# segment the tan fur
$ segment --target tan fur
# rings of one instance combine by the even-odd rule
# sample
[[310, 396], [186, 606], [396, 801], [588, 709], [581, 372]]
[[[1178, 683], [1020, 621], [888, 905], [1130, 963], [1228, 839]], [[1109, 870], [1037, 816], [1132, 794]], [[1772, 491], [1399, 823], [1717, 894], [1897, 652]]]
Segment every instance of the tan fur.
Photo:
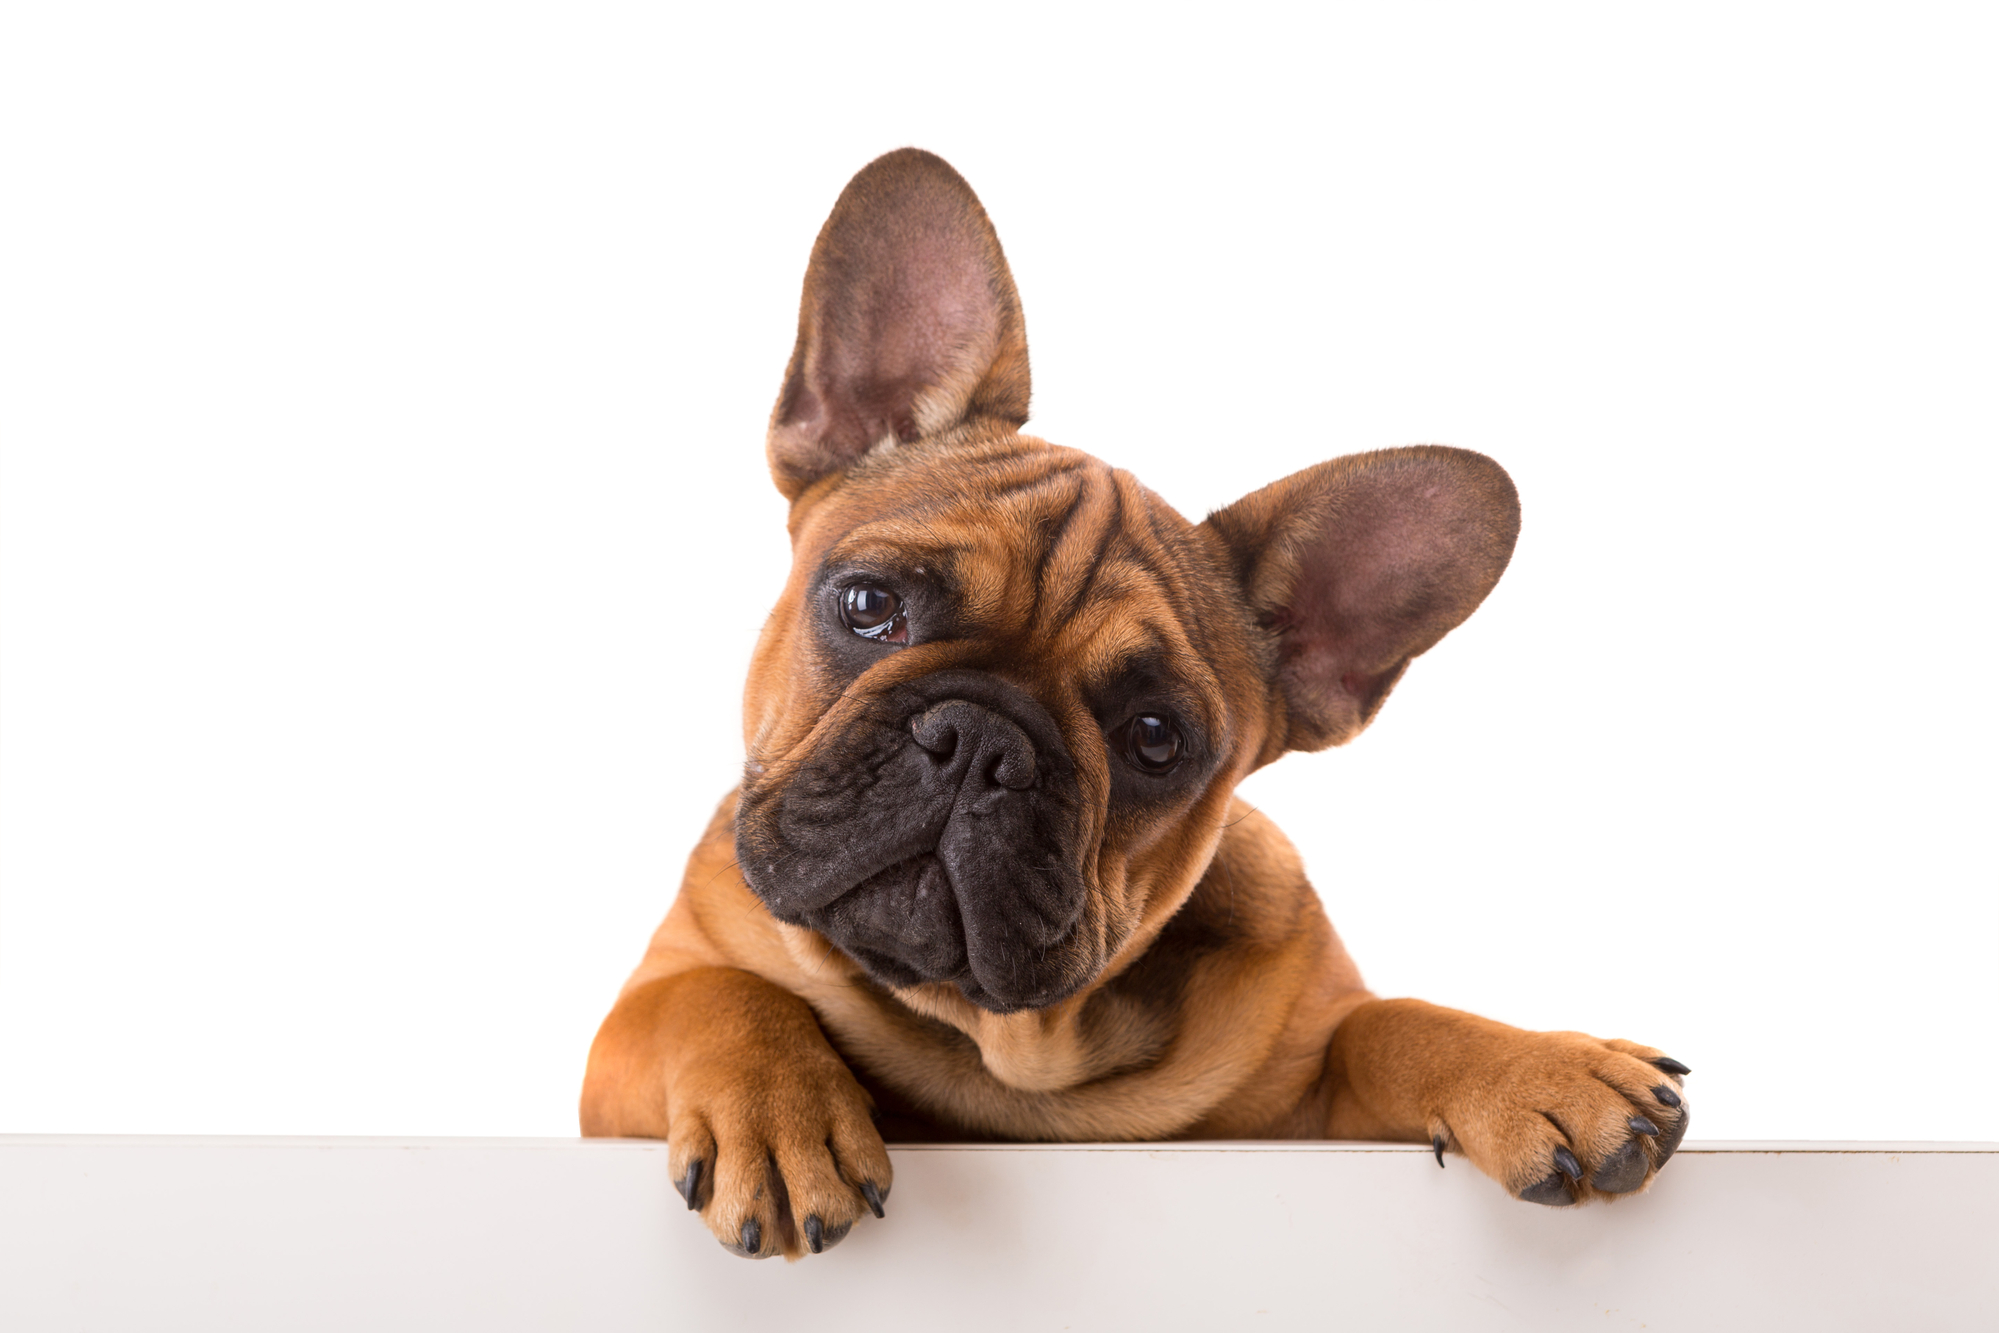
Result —
[[[891, 1182], [882, 1137], [1083, 1140], [1358, 1137], [1441, 1142], [1517, 1193], [1547, 1183], [1557, 1147], [1568, 1146], [1583, 1169], [1572, 1195], [1592, 1198], [1591, 1172], [1637, 1141], [1647, 1184], [1686, 1124], [1658, 1050], [1570, 1033], [1534, 1033], [1366, 990], [1281, 832], [1232, 796], [1242, 777], [1286, 751], [1340, 743], [1364, 728], [1407, 667], [1482, 601], [1506, 564], [1519, 514], [1504, 472], [1475, 454], [1424, 447], [1335, 460], [1283, 480], [1197, 525], [1100, 460], [1017, 433], [1028, 403], [1024, 327], [998, 242], [969, 188], [936, 158], [904, 149], [857, 176], [819, 237], [802, 301], [799, 338], [770, 427], [770, 467], [792, 505], [793, 572], [757, 647], [744, 699], [745, 788], [725, 799], [691, 860], [678, 897], [593, 1045], [583, 1100], [584, 1133], [666, 1137], [677, 1181], [702, 1163], [691, 1202], [731, 1249], [797, 1257], [816, 1233], [835, 1240]], [[890, 988], [814, 930], [777, 921], [737, 866], [738, 803], [782, 793], [887, 691], [950, 669], [984, 672], [1026, 692], [1056, 722], [1076, 766], [1086, 898], [1069, 946], [1093, 968], [1085, 985], [1044, 1006], [995, 1013], [944, 981]], [[1146, 654], [1169, 670], [1219, 755], [1199, 788], [1138, 811], [1113, 799], [1116, 774], [1091, 694]], [[855, 678], [830, 666], [807, 600], [827, 560], [902, 562], [953, 576], [952, 631], [882, 655]], [[1629, 1122], [1640, 1113], [1668, 1132], [1634, 1141]]]

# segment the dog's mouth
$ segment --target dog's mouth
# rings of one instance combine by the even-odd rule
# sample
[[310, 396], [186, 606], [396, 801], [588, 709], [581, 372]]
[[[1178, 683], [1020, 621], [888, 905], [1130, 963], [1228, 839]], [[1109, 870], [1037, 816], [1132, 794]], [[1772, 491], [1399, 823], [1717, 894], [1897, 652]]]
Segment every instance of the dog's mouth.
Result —
[[904, 858], [866, 877], [822, 908], [804, 913], [800, 921], [837, 941], [878, 980], [900, 988], [938, 981], [962, 982], [972, 980], [967, 957], [963, 920], [945, 863], [934, 848]]
[[[817, 931], [839, 946], [879, 983], [897, 989], [937, 983], [953, 984], [968, 1001], [996, 1013], [1052, 1004], [1073, 990], [1085, 978], [1063, 971], [1053, 975], [1042, 965], [1065, 954], [1075, 925], [1035, 950], [1032, 962], [1024, 950], [1005, 941], [986, 948], [975, 963], [959, 893], [944, 855], [934, 849], [910, 855], [869, 875], [821, 907], [791, 914], [773, 911], [776, 916]], [[1004, 858], [988, 856], [988, 864]]]

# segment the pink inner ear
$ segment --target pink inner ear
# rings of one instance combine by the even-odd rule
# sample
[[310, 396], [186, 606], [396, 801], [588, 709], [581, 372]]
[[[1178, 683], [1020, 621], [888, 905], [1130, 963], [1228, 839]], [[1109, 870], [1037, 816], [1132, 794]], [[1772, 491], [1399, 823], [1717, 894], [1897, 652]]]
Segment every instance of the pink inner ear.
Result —
[[961, 238], [940, 232], [940, 220], [920, 217], [892, 219], [893, 225], [855, 237], [828, 274], [829, 304], [807, 373], [808, 385], [785, 424], [808, 425], [816, 418], [803, 415], [808, 397], [814, 410], [826, 402], [834, 407], [826, 429], [827, 443], [844, 452], [862, 451], [887, 435], [908, 443], [920, 435], [915, 409], [918, 396], [972, 366], [981, 370], [989, 360], [1001, 313], [989, 285], [984, 256], [967, 250]]
[[[1319, 605], [1308, 606], [1303, 621], [1291, 607], [1280, 607], [1262, 617], [1261, 624], [1281, 635], [1279, 652], [1281, 661], [1292, 675], [1306, 677], [1318, 684], [1352, 657], [1351, 647], [1343, 648], [1339, 627]], [[1347, 670], [1338, 673], [1339, 687], [1356, 699], [1369, 700], [1379, 691], [1388, 673]]]
[[1458, 530], [1466, 517], [1463, 504], [1452, 504], [1448, 486], [1433, 476], [1412, 476], [1398, 472], [1382, 478], [1363, 477], [1343, 495], [1318, 537], [1302, 551], [1290, 607], [1298, 638], [1289, 655], [1318, 657], [1315, 674], [1338, 678], [1351, 694], [1364, 695], [1377, 677], [1417, 650], [1410, 640], [1424, 638], [1423, 623], [1438, 601], [1433, 586], [1448, 579], [1465, 554]]
[[908, 442], [981, 413], [1017, 425], [1026, 419], [1029, 387], [1026, 349], [1016, 294], [996, 236], [970, 187], [940, 158], [905, 148], [888, 154], [862, 170], [842, 193], [814, 248], [801, 303], [799, 336], [773, 418], [768, 450], [779, 487], [794, 497], [810, 481], [850, 465], [884, 438]]
[[1348, 672], [1341, 676], [1340, 683], [1347, 693], [1358, 699], [1367, 699], [1378, 689], [1382, 678], [1380, 675], [1370, 676], [1355, 672]]
[[1296, 575], [1284, 613], [1283, 673], [1297, 693], [1326, 711], [1323, 721], [1334, 738], [1345, 739], [1366, 724], [1413, 657], [1423, 653], [1471, 613], [1494, 584], [1510, 553], [1518, 515], [1510, 483], [1488, 459], [1438, 449], [1373, 457], [1381, 461], [1354, 468], [1332, 486], [1314, 534], [1298, 549]]

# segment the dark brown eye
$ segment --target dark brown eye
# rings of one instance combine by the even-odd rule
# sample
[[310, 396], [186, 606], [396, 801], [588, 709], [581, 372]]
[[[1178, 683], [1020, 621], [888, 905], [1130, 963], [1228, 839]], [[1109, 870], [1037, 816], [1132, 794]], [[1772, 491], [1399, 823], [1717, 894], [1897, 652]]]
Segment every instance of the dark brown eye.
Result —
[[901, 634], [904, 622], [900, 600], [894, 593], [877, 587], [855, 586], [843, 592], [840, 609], [843, 622], [857, 635], [879, 641], [902, 641], [906, 636]]
[[1128, 757], [1135, 766], [1148, 773], [1163, 774], [1178, 764], [1182, 751], [1182, 738], [1180, 732], [1169, 719], [1159, 715], [1146, 714], [1134, 718], [1125, 728], [1125, 744]]

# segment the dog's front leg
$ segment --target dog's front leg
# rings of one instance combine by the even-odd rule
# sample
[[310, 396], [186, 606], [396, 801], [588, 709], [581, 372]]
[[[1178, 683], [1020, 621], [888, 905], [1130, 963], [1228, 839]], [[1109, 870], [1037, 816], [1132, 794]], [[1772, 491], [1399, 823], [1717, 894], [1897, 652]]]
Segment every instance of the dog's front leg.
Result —
[[1459, 1152], [1521, 1199], [1558, 1206], [1642, 1189], [1677, 1148], [1688, 1126], [1688, 1104], [1680, 1086], [1688, 1068], [1652, 1047], [1573, 1032], [1531, 1032], [1415, 1000], [1368, 1001], [1348, 1015], [1333, 1032], [1330, 1064], [1337, 1080], [1328, 1127], [1329, 1137], [1428, 1141], [1435, 1145], [1440, 1165], [1446, 1148]]
[[710, 965], [637, 984], [620, 999], [592, 1044], [582, 1104], [583, 1131], [590, 1136], [637, 1136], [667, 1139], [671, 1174], [680, 1192], [727, 1248], [750, 1257], [816, 1253], [843, 1238], [865, 1209], [881, 1215], [893, 1170], [871, 1117], [871, 1100], [827, 1041], [805, 1001], [748, 971]]

